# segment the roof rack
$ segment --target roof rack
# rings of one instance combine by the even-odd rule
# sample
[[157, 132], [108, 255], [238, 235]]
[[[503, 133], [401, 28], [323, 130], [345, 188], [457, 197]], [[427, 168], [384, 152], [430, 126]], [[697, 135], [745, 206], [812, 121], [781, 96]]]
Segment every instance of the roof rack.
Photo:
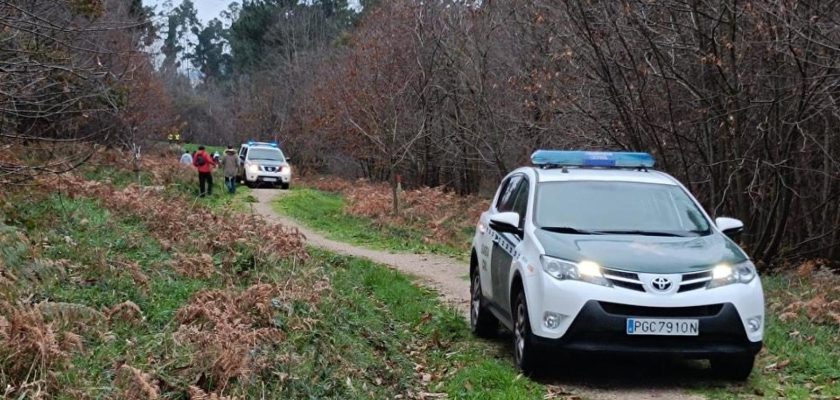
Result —
[[655, 162], [654, 158], [648, 153], [640, 152], [611, 152], [577, 151], [549, 150], [540, 149], [534, 152], [531, 157], [531, 161], [534, 165], [543, 169], [562, 168], [564, 172], [568, 172], [567, 167], [627, 168], [646, 171], [654, 166]]

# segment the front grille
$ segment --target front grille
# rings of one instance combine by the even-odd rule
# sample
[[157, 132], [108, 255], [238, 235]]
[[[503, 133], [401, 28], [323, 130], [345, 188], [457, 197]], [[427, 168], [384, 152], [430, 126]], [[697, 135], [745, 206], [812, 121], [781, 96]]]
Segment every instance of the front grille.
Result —
[[268, 166], [266, 166], [262, 168], [268, 172], [273, 172], [277, 171], [278, 167]]
[[599, 304], [605, 312], [609, 314], [627, 317], [703, 317], [714, 316], [720, 313], [724, 304], [684, 307], [651, 307], [637, 306], [606, 302], [599, 302]]
[[684, 292], [704, 288], [706, 287], [708, 283], [712, 278], [712, 273], [711, 269], [706, 271], [683, 274], [678, 292]]
[[645, 291], [643, 284], [639, 279], [638, 274], [634, 273], [604, 268], [602, 271], [604, 277], [614, 286], [642, 292]]

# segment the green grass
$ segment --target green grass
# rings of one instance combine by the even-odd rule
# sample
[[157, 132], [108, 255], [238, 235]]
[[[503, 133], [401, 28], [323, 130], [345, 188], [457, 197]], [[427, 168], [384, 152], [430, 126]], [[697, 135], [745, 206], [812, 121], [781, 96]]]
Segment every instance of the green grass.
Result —
[[[121, 188], [133, 183], [137, 183], [141, 185], [154, 185], [152, 177], [148, 172], [142, 171], [139, 174], [134, 172], [118, 168], [110, 168], [91, 166], [86, 166], [82, 168], [82, 175], [85, 179], [111, 183], [115, 186]], [[67, 188], [68, 191], [73, 188]]]
[[[34, 203], [13, 199], [0, 227], [2, 264], [21, 272], [32, 264], [26, 242], [19, 242], [17, 232], [24, 232], [32, 243], [43, 243], [38, 258], [70, 260], [71, 265], [65, 273], [53, 274], [19, 290], [28, 300], [70, 303], [101, 311], [125, 301], [133, 301], [143, 310], [144, 320], [137, 325], [118, 320], [104, 328], [85, 327], [81, 332], [85, 350], [74, 353], [70, 362], [50, 368], [51, 380], [63, 390], [54, 398], [120, 398], [114, 384], [116, 364], [126, 363], [154, 376], [166, 390], [165, 398], [186, 398], [183, 390], [202, 376], [195, 370], [195, 349], [176, 340], [179, 325], [174, 315], [198, 290], [226, 288], [238, 291], [258, 282], [281, 282], [308, 287], [312, 277], [325, 277], [331, 285], [318, 303], [292, 301], [278, 309], [274, 322], [284, 330], [284, 339], [271, 345], [268, 367], [249, 382], [233, 381], [226, 392], [254, 399], [267, 392], [278, 398], [391, 398], [411, 392], [447, 393], [452, 398], [491, 399], [542, 399], [544, 388], [520, 376], [512, 366], [508, 352], [493, 343], [472, 339], [462, 317], [439, 301], [436, 294], [417, 285], [409, 278], [382, 265], [311, 249], [311, 259], [302, 265], [266, 258], [254, 272], [203, 279], [185, 278], [168, 266], [173, 257], [137, 218], [105, 209], [98, 201], [50, 194]], [[149, 279], [148, 285], [138, 285], [120, 262], [136, 262]], [[209, 199], [204, 204], [210, 210], [226, 210], [233, 204]], [[7, 377], [0, 373], [0, 385], [5, 386]], [[247, 190], [236, 197], [248, 200]]]
[[[432, 378], [423, 391], [448, 394], [450, 398], [467, 399], [539, 399], [544, 395], [544, 389], [539, 385], [520, 376], [514, 368], [506, 349], [501, 349], [490, 343], [472, 338], [465, 321], [457, 312], [441, 305], [435, 293], [419, 287], [405, 275], [368, 261], [312, 250], [316, 259], [325, 261], [333, 272], [331, 278], [337, 295], [323, 312], [330, 318], [323, 321], [323, 335], [345, 350], [340, 351], [349, 363], [367, 371], [380, 371], [386, 377], [410, 388], [410, 383], [401, 381], [412, 376], [398, 376], [381, 364], [381, 358], [397, 361], [403, 370], [410, 375], [416, 364], [423, 368], [419, 374], [428, 373]], [[406, 351], [418, 353], [412, 357], [406, 355]]]
[[[718, 384], [701, 392], [712, 399], [732, 399], [747, 396], [782, 397], [798, 399], [804, 399], [813, 397], [836, 398], [840, 397], [840, 326], [821, 325], [811, 322], [804, 316], [785, 322], [781, 321], [774, 313], [768, 311], [764, 343], [764, 348], [757, 359], [755, 368], [749, 380], [743, 384]], [[803, 292], [807, 289], [791, 287], [789, 278], [778, 276], [764, 276], [762, 281], [768, 303], [785, 291], [794, 291]], [[777, 367], [786, 364], [783, 368]]]
[[375, 249], [404, 252], [444, 254], [461, 258], [466, 258], [466, 251], [447, 245], [426, 243], [423, 239], [423, 232], [417, 229], [387, 225], [382, 226], [367, 218], [350, 215], [344, 212], [344, 198], [339, 194], [329, 193], [306, 188], [295, 188], [286, 195], [279, 197], [273, 205], [275, 210], [296, 219], [332, 239]]
[[[16, 216], [18, 222], [28, 219], [30, 228], [26, 232], [31, 241], [48, 243], [41, 257], [49, 259], [62, 259], [71, 261], [72, 270], [39, 282], [36, 300], [76, 304], [100, 311], [125, 301], [133, 301], [143, 310], [146, 321], [138, 326], [119, 322], [111, 325], [108, 338], [87, 329], [83, 335], [86, 352], [77, 354], [72, 361], [73, 368], [53, 370], [55, 382], [69, 390], [91, 390], [87, 392], [97, 397], [112, 395], [112, 368], [116, 359], [145, 370], [154, 370], [149, 361], [164, 354], [174, 360], [188, 360], [189, 354], [186, 348], [175, 345], [172, 336], [176, 327], [172, 322], [173, 313], [196, 291], [218, 283], [198, 281], [177, 276], [174, 272], [160, 266], [171, 258], [136, 219], [119, 218], [93, 201], [79, 198], [69, 199], [52, 195], [41, 201], [20, 207]], [[135, 283], [130, 274], [119, 266], [121, 261], [136, 261], [151, 280], [146, 291]], [[189, 383], [182, 377], [175, 379], [171, 369], [161, 368], [157, 372], [163, 376], [172, 376], [172, 383], [183, 385]]]

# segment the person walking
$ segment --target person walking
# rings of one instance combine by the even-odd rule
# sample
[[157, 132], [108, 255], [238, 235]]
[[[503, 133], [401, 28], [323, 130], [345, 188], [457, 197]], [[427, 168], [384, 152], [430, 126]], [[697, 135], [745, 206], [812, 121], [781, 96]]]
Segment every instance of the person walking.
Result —
[[189, 151], [185, 150], [183, 154], [180, 158], [180, 164], [189, 166], [193, 164], [193, 158]]
[[235, 151], [232, 146], [228, 146], [225, 152], [225, 154], [221, 161], [221, 165], [224, 173], [225, 185], [228, 189], [228, 193], [233, 194], [235, 193], [239, 161]]
[[212, 175], [213, 168], [217, 165], [213, 159], [205, 150], [205, 146], [199, 146], [198, 150], [193, 157], [193, 166], [197, 169], [199, 177], [199, 196], [203, 197], [206, 195], [212, 195], [213, 182]]

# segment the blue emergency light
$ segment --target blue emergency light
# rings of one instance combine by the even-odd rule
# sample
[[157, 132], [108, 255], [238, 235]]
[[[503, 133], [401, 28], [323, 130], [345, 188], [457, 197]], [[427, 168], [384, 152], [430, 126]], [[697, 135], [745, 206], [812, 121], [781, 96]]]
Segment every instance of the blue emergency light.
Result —
[[251, 146], [255, 146], [260, 145], [265, 146], [278, 147], [278, 143], [276, 142], [258, 142], [260, 141], [249, 140], [248, 145]]
[[535, 165], [543, 167], [561, 167], [566, 166], [589, 167], [649, 168], [653, 167], [655, 163], [654, 159], [649, 153], [635, 152], [610, 152], [576, 151], [544, 150], [541, 149], [534, 152], [531, 157], [531, 161]]

